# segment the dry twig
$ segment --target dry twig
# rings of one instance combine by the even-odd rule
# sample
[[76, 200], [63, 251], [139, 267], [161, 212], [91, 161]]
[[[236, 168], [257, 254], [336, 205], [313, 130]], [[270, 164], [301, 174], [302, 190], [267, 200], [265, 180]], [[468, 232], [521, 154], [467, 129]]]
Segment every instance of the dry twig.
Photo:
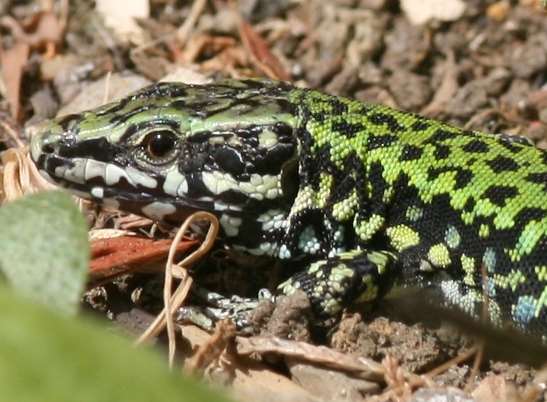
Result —
[[[189, 216], [181, 226], [174, 238], [166, 264], [165, 273], [166, 271], [163, 297], [164, 295], [164, 308], [143, 334], [137, 339], [136, 344], [140, 344], [150, 339], [158, 334], [163, 328], [167, 327], [169, 343], [169, 363], [172, 368], [176, 349], [175, 342], [175, 334], [173, 318], [173, 314], [183, 303], [188, 293], [192, 283], [192, 279], [187, 273], [186, 268], [190, 266], [204, 255], [209, 252], [218, 233], [219, 225], [217, 218], [209, 212], [199, 211]], [[198, 220], [204, 220], [209, 221], [210, 225], [205, 239], [198, 249], [177, 264], [173, 264], [176, 247], [192, 223]], [[174, 292], [171, 291], [174, 277], [181, 280]]]

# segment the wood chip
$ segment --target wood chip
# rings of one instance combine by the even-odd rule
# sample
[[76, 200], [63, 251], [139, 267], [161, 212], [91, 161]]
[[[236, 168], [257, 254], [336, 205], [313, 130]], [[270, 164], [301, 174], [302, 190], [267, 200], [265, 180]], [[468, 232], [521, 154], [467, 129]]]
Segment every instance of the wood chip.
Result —
[[113, 30], [120, 40], [127, 41], [140, 45], [144, 42], [144, 34], [142, 29], [136, 22], [136, 18], [148, 18], [150, 14], [149, 0], [114, 1], [108, 0], [96, 0], [96, 10], [104, 19], [106, 25]]
[[[90, 280], [94, 282], [99, 280], [112, 279], [117, 276], [130, 272], [150, 272], [153, 263], [167, 257], [168, 252], [171, 246], [171, 240], [167, 239], [157, 240], [147, 238], [132, 236], [121, 236], [117, 237], [104, 239], [99, 239], [92, 242], [91, 247]], [[186, 251], [196, 245], [197, 241], [193, 240], [185, 240], [177, 244], [177, 253], [181, 253]], [[157, 270], [161, 271], [161, 267]]]
[[462, 17], [466, 7], [465, 1], [460, 0], [401, 0], [401, 7], [410, 21], [414, 24], [418, 25], [427, 23], [431, 20], [450, 21], [455, 21]]

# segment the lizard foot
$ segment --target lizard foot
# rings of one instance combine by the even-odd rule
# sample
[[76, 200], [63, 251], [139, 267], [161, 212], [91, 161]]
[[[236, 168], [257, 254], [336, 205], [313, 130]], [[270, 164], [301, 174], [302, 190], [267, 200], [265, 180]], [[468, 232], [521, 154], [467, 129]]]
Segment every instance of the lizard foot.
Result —
[[226, 319], [231, 319], [234, 323], [239, 331], [244, 332], [250, 331], [251, 317], [254, 310], [260, 302], [267, 300], [275, 303], [275, 298], [269, 290], [265, 289], [260, 290], [257, 298], [245, 298], [235, 295], [227, 297], [200, 287], [196, 287], [193, 291], [193, 294], [205, 302], [206, 306], [185, 306], [179, 309], [177, 313], [176, 320], [180, 322], [190, 322], [206, 330], [212, 330], [218, 321]]

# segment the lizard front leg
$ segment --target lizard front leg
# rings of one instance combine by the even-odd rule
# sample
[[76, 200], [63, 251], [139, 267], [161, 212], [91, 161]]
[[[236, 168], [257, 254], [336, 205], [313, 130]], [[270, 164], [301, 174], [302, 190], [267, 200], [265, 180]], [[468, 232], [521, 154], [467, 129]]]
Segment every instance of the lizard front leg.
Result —
[[278, 287], [278, 292], [287, 296], [298, 290], [304, 291], [310, 300], [314, 313], [321, 317], [331, 317], [339, 313], [342, 309], [355, 303], [362, 303], [372, 301], [386, 292], [391, 282], [387, 278], [392, 273], [397, 257], [394, 253], [383, 251], [354, 250], [338, 254], [331, 258], [312, 263], [307, 269], [296, 274]]
[[[299, 272], [281, 284], [277, 289], [277, 295], [290, 295], [299, 290], [303, 291], [309, 298], [314, 314], [321, 318], [327, 318], [335, 316], [344, 308], [353, 304], [373, 301], [387, 291], [391, 282], [388, 278], [393, 272], [393, 268], [397, 260], [396, 254], [386, 251], [354, 250], [340, 253], [330, 258], [314, 262], [306, 269]], [[239, 329], [244, 329], [248, 326], [251, 313], [260, 300], [268, 299], [274, 302], [276, 297], [265, 290], [261, 291], [258, 298], [242, 298], [235, 296], [228, 298], [201, 288], [196, 291], [210, 306], [205, 308], [187, 307], [180, 311], [179, 317], [193, 322], [208, 329], [219, 319], [231, 318]]]

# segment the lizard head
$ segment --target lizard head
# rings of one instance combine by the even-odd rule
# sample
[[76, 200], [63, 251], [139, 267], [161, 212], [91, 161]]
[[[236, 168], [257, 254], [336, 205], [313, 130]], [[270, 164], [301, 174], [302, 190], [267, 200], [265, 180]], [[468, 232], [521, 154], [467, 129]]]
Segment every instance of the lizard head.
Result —
[[244, 81], [224, 81], [209, 85], [188, 85], [177, 83], [160, 83], [145, 88], [117, 102], [111, 103], [94, 110], [62, 117], [45, 123], [39, 127], [31, 142], [31, 156], [40, 171], [45, 177], [85, 198], [160, 221], [178, 223], [196, 209], [216, 213], [227, 236], [238, 237], [254, 235], [261, 230], [260, 220], [265, 221], [287, 212], [298, 187], [296, 160], [298, 149], [295, 132], [297, 122], [296, 107], [289, 100], [289, 85], [268, 81], [248, 80]]

